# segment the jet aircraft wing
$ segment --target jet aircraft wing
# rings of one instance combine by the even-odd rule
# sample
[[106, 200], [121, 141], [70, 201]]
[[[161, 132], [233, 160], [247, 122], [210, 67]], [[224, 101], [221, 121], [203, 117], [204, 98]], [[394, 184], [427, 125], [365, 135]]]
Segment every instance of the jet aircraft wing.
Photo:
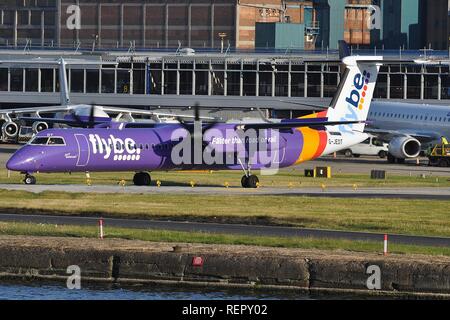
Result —
[[424, 132], [404, 130], [390, 130], [371, 128], [366, 128], [365, 132], [375, 135], [379, 138], [383, 140], [388, 142], [394, 138], [399, 137], [412, 137], [423, 143], [428, 143], [440, 139], [440, 135], [435, 133], [429, 132]]

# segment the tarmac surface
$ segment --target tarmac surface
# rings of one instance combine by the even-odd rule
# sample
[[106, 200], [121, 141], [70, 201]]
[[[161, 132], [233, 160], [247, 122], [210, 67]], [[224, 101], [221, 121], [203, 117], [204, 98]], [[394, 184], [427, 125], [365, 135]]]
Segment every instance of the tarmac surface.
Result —
[[[232, 224], [189, 222], [133, 219], [103, 218], [105, 231], [107, 233], [107, 227], [155, 230], [164, 230], [186, 232], [202, 232], [218, 234], [249, 235], [255, 236], [278, 237], [286, 237], [334, 239], [366, 241], [379, 241], [381, 246], [384, 239], [384, 234], [315, 229], [296, 228], [292, 227], [268, 226]], [[33, 215], [10, 214], [0, 214], [0, 222], [14, 222], [44, 224], [63, 225], [92, 226], [97, 226], [99, 217], [77, 216]], [[446, 247], [450, 247], [450, 238], [401, 235], [389, 235], [389, 242], [392, 243], [427, 246]]]
[[96, 185], [92, 186], [82, 185], [42, 185], [0, 184], [0, 189], [6, 190], [23, 191], [38, 193], [49, 191], [54, 192], [85, 193], [114, 194], [114, 193], [129, 194], [178, 194], [213, 195], [238, 195], [261, 196], [265, 195], [286, 196], [326, 197], [339, 198], [379, 198], [402, 199], [417, 199], [450, 200], [450, 188], [435, 188], [431, 187], [427, 188], [360, 188], [356, 189], [332, 188], [322, 190], [318, 188], [276, 188], [264, 187], [257, 189], [246, 189], [237, 187], [233, 188], [217, 187], [200, 187], [172, 186], [158, 187], [154, 186], [146, 187], [128, 186], [124, 187], [111, 185]]

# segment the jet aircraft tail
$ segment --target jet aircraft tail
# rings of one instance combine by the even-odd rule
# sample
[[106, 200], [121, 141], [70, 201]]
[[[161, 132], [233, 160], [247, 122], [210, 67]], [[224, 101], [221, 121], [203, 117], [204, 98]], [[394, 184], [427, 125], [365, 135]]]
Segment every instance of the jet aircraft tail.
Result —
[[349, 125], [353, 131], [363, 132], [365, 127], [365, 122], [367, 119], [369, 108], [372, 100], [377, 79], [380, 67], [383, 63], [383, 57], [371, 56], [352, 56], [343, 58], [343, 62], [346, 66], [346, 71], [341, 81], [337, 92], [328, 110], [327, 115], [329, 121], [359, 121], [359, 123]]

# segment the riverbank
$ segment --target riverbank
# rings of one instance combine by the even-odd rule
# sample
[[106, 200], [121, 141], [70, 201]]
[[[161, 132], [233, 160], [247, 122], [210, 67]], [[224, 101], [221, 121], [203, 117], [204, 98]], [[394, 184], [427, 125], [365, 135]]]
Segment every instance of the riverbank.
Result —
[[[93, 282], [142, 283], [169, 283], [188, 286], [264, 288], [271, 289], [296, 290], [306, 292], [344, 293], [422, 298], [427, 297], [450, 299], [450, 258], [441, 256], [411, 255], [394, 255], [384, 256], [376, 254], [347, 252], [338, 250], [332, 251], [255, 247], [251, 246], [161, 243], [132, 240], [44, 237], [0, 236], [0, 279], [20, 279], [64, 280], [68, 278], [67, 267], [75, 264], [81, 268], [82, 281]], [[368, 281], [376, 286], [377, 266], [380, 271], [380, 290], [368, 290], [367, 285]]]

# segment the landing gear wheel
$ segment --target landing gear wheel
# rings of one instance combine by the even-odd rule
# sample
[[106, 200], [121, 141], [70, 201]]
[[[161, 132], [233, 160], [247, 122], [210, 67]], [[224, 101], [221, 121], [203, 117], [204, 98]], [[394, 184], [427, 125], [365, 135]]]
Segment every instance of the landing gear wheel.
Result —
[[26, 175], [24, 181], [25, 184], [28, 185], [35, 185], [36, 183], [36, 179], [35, 177], [30, 175]]
[[151, 183], [151, 178], [149, 174], [145, 172], [139, 172], [134, 175], [133, 181], [136, 186], [149, 186]]
[[241, 184], [243, 188], [257, 188], [259, 183], [259, 180], [257, 176], [253, 175], [249, 176], [243, 176], [241, 180]]
[[259, 183], [259, 180], [257, 176], [253, 175], [251, 175], [248, 179], [248, 188], [257, 188]]
[[388, 163], [393, 164], [397, 163], [396, 162], [396, 158], [389, 153], [387, 156], [387, 159]]
[[243, 188], [248, 188], [248, 183], [249, 179], [248, 177], [244, 175], [241, 180], [241, 184]]

